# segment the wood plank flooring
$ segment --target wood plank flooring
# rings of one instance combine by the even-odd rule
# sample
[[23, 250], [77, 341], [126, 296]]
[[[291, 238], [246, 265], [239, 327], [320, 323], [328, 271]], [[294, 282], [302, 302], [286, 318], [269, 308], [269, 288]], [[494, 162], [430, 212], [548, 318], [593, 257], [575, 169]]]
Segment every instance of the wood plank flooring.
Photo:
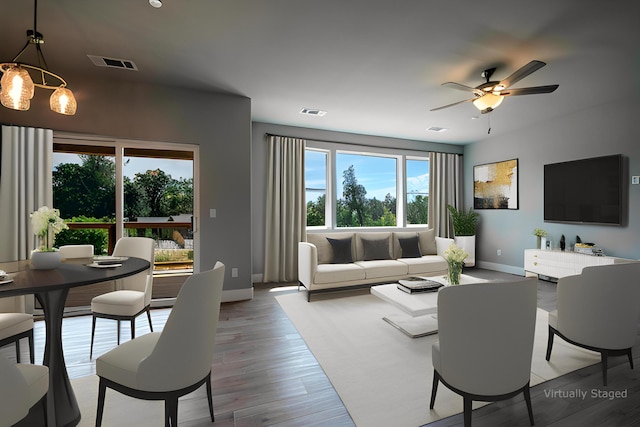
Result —
[[[216, 426], [354, 426], [353, 422], [330, 382], [295, 328], [281, 309], [274, 297], [279, 292], [297, 292], [296, 287], [256, 284], [252, 300], [222, 304], [213, 367], [213, 386]], [[602, 387], [600, 365], [589, 367], [532, 388], [532, 403], [537, 426], [640, 426], [640, 370], [631, 370], [625, 357], [610, 359], [609, 388]], [[95, 373], [95, 361], [89, 359], [91, 316], [66, 317], [63, 324], [63, 344], [70, 378], [78, 378]], [[509, 400], [486, 406], [473, 412], [473, 426], [529, 426], [526, 407], [521, 396]], [[182, 399], [179, 406], [181, 426], [206, 426], [211, 424], [207, 417], [205, 394], [202, 388]], [[98, 318], [94, 351], [94, 358], [116, 346], [116, 322]], [[538, 306], [546, 310], [555, 310], [555, 284], [538, 281]], [[42, 363], [44, 324], [39, 320], [35, 326], [36, 363]], [[152, 316], [155, 331], [162, 330], [170, 309], [153, 309]], [[583, 390], [589, 394], [586, 399], [551, 397], [549, 392]], [[462, 415], [457, 415], [429, 424], [433, 427], [462, 426]], [[627, 398], [593, 398], [591, 391], [627, 391]], [[514, 278], [510, 275], [476, 268], [469, 273], [486, 278]], [[140, 316], [136, 323], [136, 336], [147, 333], [149, 329], [145, 316]], [[7, 357], [15, 359], [13, 347], [4, 347], [0, 352]], [[122, 342], [129, 339], [129, 325], [122, 323]], [[634, 364], [640, 365], [640, 345], [634, 348]], [[23, 360], [27, 360], [26, 341], [22, 340]], [[426, 407], [429, 396], [425, 396]]]

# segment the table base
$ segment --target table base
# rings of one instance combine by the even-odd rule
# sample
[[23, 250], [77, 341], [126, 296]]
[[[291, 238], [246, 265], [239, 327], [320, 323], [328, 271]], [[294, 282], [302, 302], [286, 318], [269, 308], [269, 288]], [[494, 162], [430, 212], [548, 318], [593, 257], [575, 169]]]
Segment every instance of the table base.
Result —
[[438, 330], [437, 314], [428, 314], [426, 315], [413, 317], [408, 315], [390, 315], [383, 317], [383, 320], [402, 332], [406, 335], [412, 338], [418, 338], [430, 335], [437, 334]]

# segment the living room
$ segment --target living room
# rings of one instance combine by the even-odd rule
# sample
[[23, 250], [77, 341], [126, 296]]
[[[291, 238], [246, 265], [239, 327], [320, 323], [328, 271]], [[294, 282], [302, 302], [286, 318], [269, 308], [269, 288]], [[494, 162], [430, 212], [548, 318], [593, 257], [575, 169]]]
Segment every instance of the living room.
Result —
[[[640, 248], [636, 236], [640, 234], [640, 185], [631, 185], [631, 177], [640, 175], [640, 151], [634, 124], [640, 114], [640, 86], [636, 44], [638, 29], [627, 11], [597, 4], [587, 7], [577, 0], [559, 5], [552, 1], [517, 6], [505, 1], [492, 1], [480, 6], [467, 0], [453, 6], [442, 2], [426, 5], [357, 2], [346, 7], [339, 2], [313, 6], [305, 13], [290, 1], [270, 6], [249, 1], [224, 3], [219, 9], [206, 9], [209, 22], [200, 26], [189, 15], [167, 0], [157, 12], [147, 5], [77, 5], [72, 2], [41, 1], [39, 25], [48, 42], [43, 47], [51, 70], [62, 73], [78, 99], [78, 114], [67, 117], [50, 112], [46, 94], [37, 88], [28, 113], [0, 108], [1, 124], [53, 129], [55, 133], [198, 145], [200, 157], [199, 254], [194, 261], [196, 269], [211, 269], [219, 259], [228, 266], [224, 287], [227, 301], [249, 299], [264, 272], [265, 230], [266, 133], [318, 141], [463, 154], [465, 208], [473, 205], [473, 166], [518, 158], [519, 206], [518, 210], [480, 210], [476, 252], [477, 267], [522, 275], [524, 250], [536, 246], [533, 228], [544, 228], [556, 247], [561, 236], [595, 243], [608, 255], [640, 260]], [[621, 226], [582, 225], [543, 222], [543, 170], [545, 164], [621, 153], [626, 160], [627, 191], [625, 220]], [[470, 103], [432, 112], [428, 110], [470, 97], [440, 85], [448, 80], [474, 86], [484, 82], [479, 71], [497, 64], [496, 76], [500, 79], [533, 59], [545, 61], [547, 66], [518, 83], [517, 87], [560, 84], [555, 93], [508, 98], [492, 113], [482, 114]], [[331, 52], [341, 45], [337, 42], [314, 45], [313, 54], [321, 60], [295, 58], [295, 75], [286, 74], [290, 85], [278, 86], [282, 94], [265, 102], [259, 82], [274, 86], [270, 75], [284, 73], [283, 68], [263, 66], [266, 56], [280, 56], [308, 24], [314, 29], [305, 40], [322, 39], [322, 23], [332, 28], [343, 10], [345, 22], [355, 29], [341, 33], [354, 49], [356, 60], [341, 68]], [[24, 43], [24, 30], [31, 28], [32, 3], [12, 0], [8, 6], [16, 16], [5, 14], [1, 19], [7, 41], [0, 46], [0, 59], [10, 61]], [[136, 59], [144, 75], [125, 75], [128, 71], [72, 65], [86, 60], [87, 53]], [[164, 62], [172, 69], [188, 60], [188, 66], [200, 72], [183, 88], [172, 82], [155, 80], [153, 68]], [[208, 37], [239, 38], [242, 32], [252, 36], [235, 55], [224, 56], [225, 49], [207, 51]], [[300, 13], [292, 31], [266, 31], [280, 27], [271, 21], [288, 10]], [[174, 38], [156, 43], [141, 33], [153, 34], [152, 28], [167, 28], [176, 15], [183, 27], [170, 27]], [[325, 117], [301, 117], [301, 107], [327, 108]], [[393, 63], [399, 74], [372, 75], [383, 63]], [[243, 89], [229, 76], [235, 74], [248, 74], [252, 85]], [[308, 93], [315, 80], [310, 69], [324, 77], [316, 95]], [[66, 22], [72, 36], [58, 36], [57, 22]], [[399, 82], [409, 80], [400, 63], [413, 71], [411, 90]], [[409, 40], [417, 40], [426, 46], [406, 53]], [[351, 92], [370, 93], [358, 102], [346, 98]], [[99, 38], [112, 39], [119, 49], [97, 44]], [[431, 126], [447, 127], [451, 130], [439, 133], [426, 131]], [[401, 34], [406, 40], [384, 42], [394, 34]], [[139, 61], [146, 49], [156, 60]], [[88, 38], [95, 44], [90, 48], [76, 40]], [[494, 19], [497, 12], [514, 19]], [[205, 35], [193, 32], [198, 26], [207, 30]], [[366, 7], [372, 7], [371, 17], [364, 18]], [[170, 13], [161, 18], [151, 12]], [[125, 34], [125, 29], [144, 28]]]

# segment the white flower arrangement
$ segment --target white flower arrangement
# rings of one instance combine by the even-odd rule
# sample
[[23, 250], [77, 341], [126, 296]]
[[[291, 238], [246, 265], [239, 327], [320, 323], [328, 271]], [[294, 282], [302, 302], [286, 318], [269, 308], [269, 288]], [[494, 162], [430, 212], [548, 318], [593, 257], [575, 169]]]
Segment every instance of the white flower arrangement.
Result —
[[60, 211], [57, 209], [52, 209], [42, 205], [37, 211], [33, 212], [30, 216], [32, 223], [33, 233], [41, 239], [40, 246], [37, 250], [44, 251], [53, 251], [52, 244], [50, 242], [50, 233], [52, 232], [54, 236], [64, 229], [68, 229], [68, 227], [60, 217]]
[[445, 250], [444, 254], [446, 259], [448, 263], [464, 263], [464, 261], [469, 255], [465, 250], [459, 247], [455, 243], [451, 243], [451, 245]]

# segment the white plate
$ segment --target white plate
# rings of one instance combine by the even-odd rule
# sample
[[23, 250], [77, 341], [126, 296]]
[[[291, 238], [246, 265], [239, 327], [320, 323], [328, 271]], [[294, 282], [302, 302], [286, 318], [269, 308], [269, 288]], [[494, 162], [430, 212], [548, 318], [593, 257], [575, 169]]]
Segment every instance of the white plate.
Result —
[[88, 267], [97, 268], [111, 268], [120, 267], [123, 265], [121, 264], [100, 264], [93, 262], [95, 263], [87, 264]]

